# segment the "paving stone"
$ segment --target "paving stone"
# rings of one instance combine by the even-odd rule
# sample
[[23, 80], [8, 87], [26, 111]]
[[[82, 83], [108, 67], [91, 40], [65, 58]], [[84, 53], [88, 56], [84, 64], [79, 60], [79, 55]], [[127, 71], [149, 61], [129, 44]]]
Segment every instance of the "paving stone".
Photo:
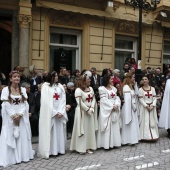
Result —
[[[162, 152], [162, 150], [166, 150], [170, 149], [170, 140], [166, 137], [167, 133], [165, 129], [159, 129], [160, 135], [160, 139], [156, 142], [141, 142], [133, 146], [125, 145], [121, 147], [108, 150], [100, 149], [96, 150], [93, 154], [89, 154], [81, 155], [76, 152], [72, 152], [66, 149], [66, 154], [58, 156], [53, 156], [48, 159], [43, 159], [39, 158], [35, 155], [35, 159], [27, 163], [23, 163], [11, 166], [4, 169], [6, 170], [44, 170], [73, 170], [77, 169], [82, 170], [80, 169], [103, 170], [135, 170], [135, 166], [142, 166], [155, 164], [153, 163], [158, 161], [158, 165], [144, 169], [155, 170], [170, 170], [170, 152]], [[33, 147], [37, 152], [38, 145], [34, 143]], [[68, 139], [66, 148], [69, 149], [70, 141]], [[125, 158], [132, 158], [128, 161], [124, 161]], [[138, 157], [140, 158], [136, 159], [133, 157]], [[0, 169], [3, 169], [1, 166]], [[139, 156], [144, 155], [141, 157]]]

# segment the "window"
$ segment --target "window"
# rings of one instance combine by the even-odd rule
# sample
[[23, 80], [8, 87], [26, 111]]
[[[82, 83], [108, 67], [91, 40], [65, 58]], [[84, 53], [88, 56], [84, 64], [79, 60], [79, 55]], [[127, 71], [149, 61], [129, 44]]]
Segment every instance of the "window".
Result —
[[50, 71], [54, 70], [59, 71], [60, 71], [61, 68], [65, 68], [68, 70], [72, 71], [76, 69], [81, 69], [81, 56], [80, 58], [81, 50], [81, 32], [76, 30], [68, 29], [51, 28], [50, 33]]
[[163, 58], [163, 64], [170, 64], [170, 41], [164, 41], [164, 45]]
[[136, 44], [137, 40], [136, 39], [128, 37], [125, 37], [117, 36], [115, 42], [115, 68], [118, 69], [122, 70], [123, 66], [124, 63], [127, 58], [135, 58], [136, 61], [136, 56], [137, 42]]

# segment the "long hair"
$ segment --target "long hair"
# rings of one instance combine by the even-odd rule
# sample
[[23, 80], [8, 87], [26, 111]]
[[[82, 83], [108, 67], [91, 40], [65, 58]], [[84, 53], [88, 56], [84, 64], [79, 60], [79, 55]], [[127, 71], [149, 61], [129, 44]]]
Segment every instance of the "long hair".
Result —
[[[48, 74], [47, 78], [47, 82], [51, 83], [50, 84], [51, 87], [54, 83], [55, 76], [57, 72], [56, 71], [52, 71], [52, 72]], [[58, 82], [57, 81], [57, 83], [58, 83]]]
[[[9, 80], [8, 88], [9, 92], [8, 99], [10, 103], [12, 103], [11, 92], [11, 86], [12, 82], [10, 81]], [[19, 91], [20, 94], [22, 98], [21, 102], [22, 100], [22, 102], [26, 101], [26, 99], [22, 92], [21, 93], [21, 88], [19, 84], [18, 83]], [[13, 74], [19, 74], [20, 76], [20, 72], [16, 70], [12, 71], [11, 71], [9, 75], [10, 78], [12, 78]]]
[[102, 74], [101, 78], [102, 77], [104, 77], [104, 75], [108, 75], [108, 70], [110, 69], [103, 69]]
[[85, 75], [80, 76], [78, 80], [77, 79], [77, 84], [76, 88], [79, 88], [84, 91], [86, 87], [86, 82], [87, 74], [83, 74]]
[[110, 83], [109, 82], [111, 75], [104, 75], [102, 82], [102, 84], [104, 87], [108, 87], [106, 86]]
[[132, 82], [132, 78], [134, 75], [134, 73], [127, 73], [123, 81], [122, 86], [122, 92], [123, 90], [124, 85], [127, 85], [131, 88], [129, 89], [133, 89]]
[[81, 72], [77, 69], [75, 69], [72, 74], [72, 75], [76, 77], [76, 73]]

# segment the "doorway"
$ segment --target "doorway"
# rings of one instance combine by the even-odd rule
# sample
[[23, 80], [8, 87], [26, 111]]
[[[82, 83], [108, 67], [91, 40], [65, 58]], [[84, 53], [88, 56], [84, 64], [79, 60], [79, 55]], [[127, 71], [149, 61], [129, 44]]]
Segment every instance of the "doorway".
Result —
[[0, 28], [0, 60], [1, 60], [0, 64], [0, 68], [1, 72], [5, 74], [5, 75], [8, 80], [8, 76], [11, 70], [11, 32], [8, 32], [7, 30]]
[[66, 68], [66, 69], [71, 71], [72, 72], [76, 69], [81, 69], [81, 32], [76, 30], [68, 29], [63, 29], [51, 28], [50, 39], [50, 71], [56, 70], [55, 71], [59, 72], [61, 68]]
[[50, 65], [52, 66], [52, 70], [57, 70], [55, 71], [59, 72], [61, 68], [66, 68], [66, 69], [71, 71], [76, 69], [76, 49], [68, 48], [62, 48], [52, 47], [50, 48], [51, 54], [51, 61]]

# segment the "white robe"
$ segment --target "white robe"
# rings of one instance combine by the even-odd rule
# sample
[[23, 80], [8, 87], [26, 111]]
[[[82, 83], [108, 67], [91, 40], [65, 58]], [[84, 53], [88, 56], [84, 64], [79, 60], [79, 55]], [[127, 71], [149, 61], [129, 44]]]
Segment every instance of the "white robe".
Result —
[[[31, 138], [31, 134], [29, 118], [29, 114], [28, 109], [29, 107], [27, 101], [23, 103], [21, 100], [21, 95], [11, 95], [12, 100], [11, 104], [8, 100], [9, 92], [8, 87], [5, 87], [2, 91], [1, 96], [1, 100], [3, 100], [1, 114], [2, 112], [2, 118], [3, 122], [2, 125], [2, 129], [0, 139], [0, 166], [6, 167], [7, 166], [18, 163], [24, 162], [28, 162], [29, 160], [34, 158], [34, 153], [35, 153], [32, 149]], [[21, 119], [20, 118], [19, 128], [20, 134], [18, 138], [16, 139], [13, 134], [14, 134], [14, 125], [13, 121], [11, 117], [17, 113], [23, 115]], [[21, 87], [21, 91], [25, 97], [26, 98], [27, 98], [26, 89]], [[16, 102], [19, 101], [21, 102]]]
[[[157, 102], [155, 90], [154, 88], [150, 86], [150, 90], [147, 90], [147, 91], [142, 88], [139, 89], [139, 93], [140, 109], [140, 122], [139, 120], [140, 126], [140, 132], [141, 140], [154, 140], [159, 138], [158, 127], [157, 113], [156, 108], [156, 102]], [[149, 112], [146, 108], [146, 107], [149, 103], [150, 106], [154, 106], [153, 110]]]
[[163, 99], [161, 110], [159, 120], [159, 127], [167, 129], [170, 129], [170, 79], [168, 79], [166, 83], [165, 90], [164, 94]]
[[[117, 89], [114, 87], [113, 86], [111, 90], [106, 89], [103, 85], [102, 87], [99, 87], [100, 103], [99, 122], [99, 127], [97, 135], [97, 147], [99, 148], [103, 147], [105, 149], [113, 148], [114, 146], [118, 147], [121, 146], [121, 140], [120, 129], [121, 125], [120, 112], [120, 106], [121, 104], [120, 99], [117, 95]], [[113, 105], [115, 105], [119, 108], [118, 109], [117, 111], [113, 110]]]
[[[66, 107], [66, 98], [64, 89], [62, 85], [60, 84], [50, 87], [49, 83], [45, 83], [42, 85], [41, 96], [40, 119], [39, 120], [39, 138], [38, 155], [39, 157], [46, 158], [48, 159], [50, 155], [58, 155], [58, 153], [65, 154], [66, 136], [66, 123], [68, 119], [67, 120]], [[55, 114], [60, 113], [64, 116], [61, 118], [57, 118]]]
[[122, 129], [121, 134], [122, 144], [137, 144], [140, 139], [139, 123], [138, 118], [138, 102], [136, 94], [134, 90], [130, 89], [131, 88], [127, 85], [124, 85], [123, 90], [124, 99], [124, 103], [122, 109], [122, 114], [121, 112], [122, 118]]
[[[90, 86], [90, 90], [89, 92], [85, 92], [83, 91], [79, 88], [76, 89], [75, 94], [76, 99], [77, 103], [77, 106], [75, 110], [75, 116], [73, 130], [70, 147], [70, 150], [75, 150], [78, 152], [80, 152], [85, 153], [87, 149], [91, 149], [96, 150], [97, 146], [96, 145], [96, 137], [95, 133], [97, 129], [98, 131], [97, 112], [97, 106], [95, 98], [93, 89]], [[93, 112], [90, 116], [87, 112], [87, 110], [90, 108], [88, 107], [94, 108], [94, 114]]]

